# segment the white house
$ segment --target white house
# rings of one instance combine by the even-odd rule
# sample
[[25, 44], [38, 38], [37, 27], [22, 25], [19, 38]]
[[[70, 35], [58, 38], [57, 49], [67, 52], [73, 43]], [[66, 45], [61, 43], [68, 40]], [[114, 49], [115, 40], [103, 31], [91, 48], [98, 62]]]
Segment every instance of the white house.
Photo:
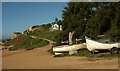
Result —
[[50, 24], [52, 25], [50, 29], [50, 30], [54, 31], [55, 30], [62, 30], [62, 25], [54, 24]]
[[59, 25], [57, 24], [53, 24], [52, 27], [53, 30], [59, 30]]

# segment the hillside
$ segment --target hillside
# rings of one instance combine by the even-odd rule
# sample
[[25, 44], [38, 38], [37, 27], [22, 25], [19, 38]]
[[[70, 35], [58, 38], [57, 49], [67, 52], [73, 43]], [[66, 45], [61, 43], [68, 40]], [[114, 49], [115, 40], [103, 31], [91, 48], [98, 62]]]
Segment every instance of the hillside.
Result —
[[36, 29], [38, 30], [32, 31], [28, 34], [34, 36], [41, 38], [44, 38], [57, 42], [57, 38], [56, 40], [57, 33], [58, 34], [62, 31], [54, 31], [44, 30], [40, 30]]
[[[25, 50], [30, 50], [35, 48], [38, 48], [49, 44], [49, 42], [45, 40], [42, 40], [42, 39], [31, 38], [33, 37], [27, 36], [27, 35], [19, 35], [18, 37], [15, 38], [16, 38], [7, 42], [3, 46], [5, 46], [5, 47], [10, 47], [9, 49], [11, 52], [12, 50], [25, 49]], [[17, 43], [17, 38], [19, 38], [19, 47]], [[10, 46], [11, 46], [11, 47]]]
[[57, 37], [60, 33], [61, 33], [63, 32], [58, 30], [52, 31], [48, 29], [52, 26], [48, 24], [45, 25], [42, 25], [41, 29], [37, 29], [33, 31], [30, 31], [28, 35], [35, 36], [39, 38], [45, 38], [51, 40], [55, 42], [58, 42], [59, 41]]

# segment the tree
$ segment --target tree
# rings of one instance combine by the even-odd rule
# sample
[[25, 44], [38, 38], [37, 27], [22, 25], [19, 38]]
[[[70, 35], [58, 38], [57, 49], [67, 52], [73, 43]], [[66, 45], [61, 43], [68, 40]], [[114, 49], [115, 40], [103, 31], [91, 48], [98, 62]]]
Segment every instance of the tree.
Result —
[[69, 39], [67, 39], [68, 37], [68, 33], [74, 31], [75, 31], [74, 36], [73, 34], [73, 39], [78, 38], [84, 38], [84, 36], [87, 36], [94, 39], [97, 39], [98, 34], [99, 35], [103, 35], [103, 34], [107, 36], [109, 37], [107, 38], [113, 38], [111, 39], [119, 40], [120, 38], [120, 33], [119, 35], [120, 27], [120, 13], [119, 15], [120, 9], [120, 2], [117, 3], [113, 2], [114, 3], [110, 2], [106, 2], [92, 3], [94, 2], [90, 3], [74, 2], [69, 2], [67, 7], [64, 7], [64, 10], [62, 10], [63, 14], [62, 15], [62, 27], [64, 34], [67, 34], [63, 36], [67, 37], [66, 38], [67, 41]]
[[58, 18], [55, 18], [55, 23], [58, 23]]
[[[73, 2], [75, 3], [71, 2], [73, 3], [69, 2], [68, 5], [68, 7], [64, 7], [65, 10], [61, 11], [63, 12], [62, 19], [63, 17], [63, 25], [62, 23], [63, 29], [64, 31], [68, 31], [64, 33], [68, 33], [72, 31], [76, 31], [75, 32], [74, 38], [78, 38], [82, 37], [83, 33], [84, 34], [86, 26], [86, 24], [89, 19], [90, 18], [94, 15], [94, 11], [92, 9], [93, 6], [91, 5], [94, 3], [77, 3]], [[96, 8], [98, 6], [94, 4]]]
[[[111, 6], [112, 12], [113, 14], [112, 14], [113, 17], [111, 19], [111, 26], [107, 33], [106, 33], [111, 40], [114, 41], [119, 41], [120, 39], [120, 13], [119, 15], [120, 9], [120, 2], [116, 3], [112, 3], [112, 8]], [[114, 14], [114, 16], [113, 15]]]

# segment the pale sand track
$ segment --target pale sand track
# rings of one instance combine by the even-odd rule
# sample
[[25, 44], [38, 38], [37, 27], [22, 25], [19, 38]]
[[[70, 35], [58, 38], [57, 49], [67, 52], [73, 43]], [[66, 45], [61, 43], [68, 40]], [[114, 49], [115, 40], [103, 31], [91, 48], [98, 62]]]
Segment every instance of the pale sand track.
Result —
[[[42, 48], [37, 48], [33, 50], [25, 51], [27, 50], [21, 50], [13, 51], [3, 50], [2, 54], [3, 69], [118, 69], [118, 58], [106, 59], [102, 58], [96, 59], [89, 59], [85, 57], [76, 56], [62, 57], [52, 57], [54, 56], [49, 54], [51, 53], [48, 53], [48, 51], [51, 47], [49, 44], [48, 46], [40, 47]], [[47, 40], [51, 43], [53, 41]], [[46, 40], [48, 39], [43, 39]]]

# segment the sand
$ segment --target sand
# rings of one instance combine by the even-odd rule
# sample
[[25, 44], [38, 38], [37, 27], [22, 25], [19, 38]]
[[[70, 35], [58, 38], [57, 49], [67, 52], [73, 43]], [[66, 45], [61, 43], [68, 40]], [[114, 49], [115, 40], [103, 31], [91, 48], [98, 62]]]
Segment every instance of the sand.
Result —
[[[118, 69], [118, 58], [106, 58], [108, 59], [104, 58], [89, 58], [78, 56], [73, 56], [59, 57], [55, 57], [48, 52], [48, 51], [51, 47], [51, 45], [49, 45], [39, 48], [37, 48], [33, 50], [25, 51], [27, 50], [21, 50], [13, 51], [3, 50], [2, 55], [3, 69]], [[53, 41], [48, 40], [50, 43]], [[46, 40], [48, 39], [44, 39]]]

